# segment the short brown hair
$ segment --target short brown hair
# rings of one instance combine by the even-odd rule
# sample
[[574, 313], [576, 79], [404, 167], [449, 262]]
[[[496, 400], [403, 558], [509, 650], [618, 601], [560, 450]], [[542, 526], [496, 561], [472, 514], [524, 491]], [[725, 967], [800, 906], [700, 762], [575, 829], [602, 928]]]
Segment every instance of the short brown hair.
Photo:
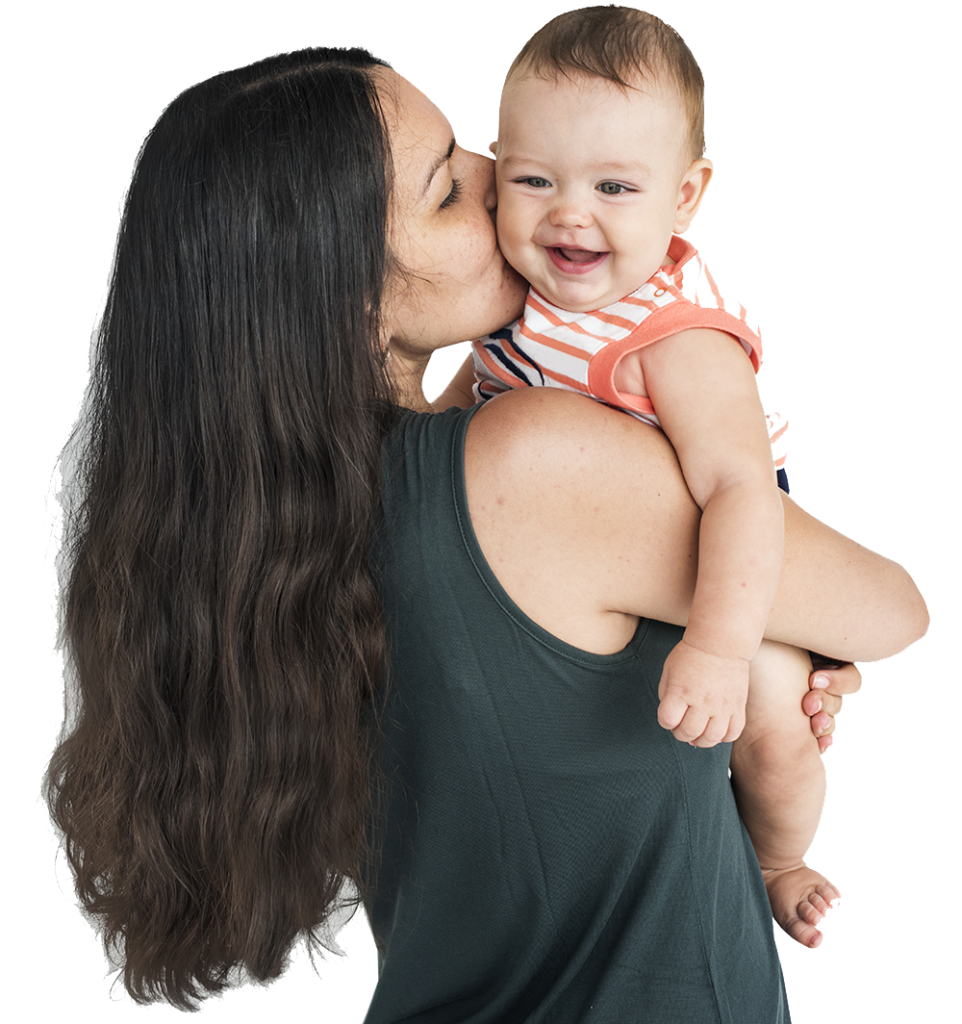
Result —
[[700, 69], [687, 45], [675, 30], [655, 16], [633, 8], [610, 6], [596, 6], [564, 13], [551, 20], [528, 40], [510, 67], [507, 80], [520, 71], [540, 77], [577, 76], [600, 77], [626, 89], [634, 87], [633, 79], [669, 85], [676, 89], [686, 110], [692, 159], [697, 159], [704, 154], [704, 83]]

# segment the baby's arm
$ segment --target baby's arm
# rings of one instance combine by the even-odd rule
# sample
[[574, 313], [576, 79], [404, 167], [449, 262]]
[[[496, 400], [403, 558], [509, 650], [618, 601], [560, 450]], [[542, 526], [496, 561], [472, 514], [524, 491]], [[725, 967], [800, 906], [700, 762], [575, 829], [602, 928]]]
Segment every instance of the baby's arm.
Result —
[[783, 549], [783, 510], [775, 483], [769, 438], [751, 364], [739, 342], [727, 333], [706, 329], [684, 331], [644, 348], [637, 354], [644, 385], [665, 432], [677, 452], [689, 491], [702, 510], [697, 585], [685, 636], [666, 661], [660, 685], [659, 722], [681, 740], [705, 747], [734, 740], [744, 728], [749, 664], [761, 640], [778, 583]]

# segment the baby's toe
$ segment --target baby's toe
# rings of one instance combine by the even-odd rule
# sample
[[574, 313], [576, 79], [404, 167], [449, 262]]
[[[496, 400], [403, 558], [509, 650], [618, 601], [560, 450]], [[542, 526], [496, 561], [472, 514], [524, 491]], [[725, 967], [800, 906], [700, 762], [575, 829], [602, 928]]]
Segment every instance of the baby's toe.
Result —
[[817, 890], [830, 906], [834, 906], [836, 900], [841, 899], [841, 894], [837, 888], [827, 881], [824, 885], [820, 885]]
[[826, 883], [817, 887], [809, 896], [809, 902], [824, 916], [832, 907], [835, 901], [840, 898], [840, 894], [836, 888], [829, 883]]
[[789, 923], [785, 929], [792, 938], [807, 948], [817, 948], [821, 943], [823, 938], [822, 934], [813, 924], [822, 918], [818, 914], [813, 922], [800, 918]]
[[823, 919], [830, 908], [829, 904], [824, 900], [818, 892], [813, 892], [806, 901], [801, 904], [798, 909], [799, 915], [811, 923], [814, 924]]

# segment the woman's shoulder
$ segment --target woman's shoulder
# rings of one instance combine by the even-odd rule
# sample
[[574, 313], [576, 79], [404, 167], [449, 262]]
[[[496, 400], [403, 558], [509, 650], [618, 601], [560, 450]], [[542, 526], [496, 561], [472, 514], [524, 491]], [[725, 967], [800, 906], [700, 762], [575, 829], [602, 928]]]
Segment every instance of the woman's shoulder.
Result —
[[549, 387], [511, 391], [488, 402], [468, 424], [464, 460], [469, 483], [479, 490], [497, 484], [530, 501], [546, 501], [563, 516], [581, 513], [597, 514], [599, 504], [607, 505], [610, 517], [620, 508], [637, 523], [637, 512], [643, 511], [656, 493], [665, 501], [691, 502], [674, 450], [661, 431], [581, 395]]
[[562, 467], [572, 454], [572, 445], [576, 443], [581, 451], [599, 454], [606, 445], [631, 446], [649, 439], [648, 434], [636, 434], [628, 417], [582, 395], [556, 388], [522, 388], [507, 392], [486, 403], [472, 425], [471, 433], [474, 439], [502, 455], [523, 456], [535, 443], [541, 456], [560, 455]]
[[673, 450], [660, 431], [580, 395], [539, 387], [509, 392], [490, 401], [469, 421], [464, 456], [466, 489], [472, 524], [483, 552], [505, 588], [532, 618], [557, 636], [583, 649], [606, 653], [619, 649], [634, 627], [627, 617], [640, 616], [678, 622], [685, 613], [690, 570], [686, 556], [693, 546], [680, 537], [697, 536], [697, 510], [690, 498]]

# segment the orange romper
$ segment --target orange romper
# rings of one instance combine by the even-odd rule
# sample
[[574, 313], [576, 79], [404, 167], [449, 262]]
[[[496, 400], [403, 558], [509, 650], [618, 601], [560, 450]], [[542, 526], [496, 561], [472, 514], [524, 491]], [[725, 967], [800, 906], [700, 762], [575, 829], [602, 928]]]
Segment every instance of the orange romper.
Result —
[[[673, 236], [667, 253], [675, 265], [666, 265], [629, 296], [598, 311], [572, 312], [556, 307], [531, 288], [521, 320], [474, 342], [475, 397], [482, 401], [510, 389], [527, 386], [547, 386], [578, 391], [655, 426], [661, 426], [650, 399], [617, 391], [613, 381], [616, 364], [626, 354], [689, 328], [710, 328], [729, 333], [741, 342], [757, 373], [761, 364], [761, 339], [757, 326], [750, 321], [744, 306], [724, 299], [696, 249], [679, 236]], [[780, 469], [785, 462], [784, 435], [788, 423], [777, 413], [767, 413], [774, 465]]]

